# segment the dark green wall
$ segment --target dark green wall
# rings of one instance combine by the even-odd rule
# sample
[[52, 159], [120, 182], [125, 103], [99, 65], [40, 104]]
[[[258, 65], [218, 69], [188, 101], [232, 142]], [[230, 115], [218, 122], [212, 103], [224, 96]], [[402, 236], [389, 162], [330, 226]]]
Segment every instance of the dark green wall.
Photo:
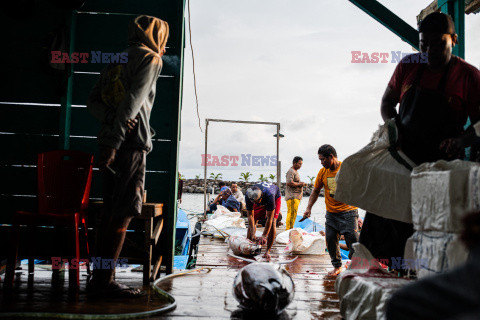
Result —
[[[178, 166], [178, 147], [181, 104], [183, 53], [183, 20], [184, 0], [137, 1], [125, 0], [86, 1], [83, 7], [75, 11], [56, 8], [47, 1], [36, 1], [30, 16], [0, 12], [0, 25], [5, 36], [4, 43], [8, 49], [1, 52], [2, 76], [7, 80], [0, 94], [0, 142], [4, 150], [1, 157], [0, 223], [9, 223], [15, 210], [35, 210], [36, 172], [35, 166], [37, 153], [55, 149], [68, 148], [92, 153], [97, 157], [96, 135], [100, 126], [85, 108], [87, 98], [101, 71], [106, 65], [89, 63], [68, 65], [65, 71], [55, 70], [49, 66], [48, 57], [52, 35], [59, 30], [63, 30], [67, 40], [65, 50], [80, 52], [100, 51], [105, 52], [121, 52], [127, 45], [127, 25], [138, 13], [155, 16], [168, 22], [171, 29], [163, 69], [157, 84], [157, 93], [150, 123], [157, 133], [153, 140], [154, 149], [147, 157], [146, 189], [148, 193], [148, 202], [160, 202], [165, 204], [165, 223], [161, 241], [164, 264], [171, 272], [174, 233], [176, 214], [176, 190]], [[91, 194], [92, 199], [101, 198], [101, 183], [99, 173], [95, 169]]]

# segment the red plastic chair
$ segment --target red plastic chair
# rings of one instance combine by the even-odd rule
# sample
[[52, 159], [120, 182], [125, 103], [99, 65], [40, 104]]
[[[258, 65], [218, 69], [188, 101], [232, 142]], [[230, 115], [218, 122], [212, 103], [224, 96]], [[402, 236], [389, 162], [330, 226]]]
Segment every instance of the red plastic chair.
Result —
[[[29, 275], [33, 276], [34, 269], [33, 248], [35, 242], [34, 235], [35, 226], [62, 226], [71, 227], [73, 232], [69, 236], [72, 250], [69, 259], [77, 259], [77, 264], [80, 260], [79, 227], [83, 223], [87, 253], [89, 256], [86, 209], [88, 205], [92, 177], [93, 155], [78, 151], [63, 150], [42, 153], [38, 155], [37, 171], [38, 175], [38, 212], [31, 212], [17, 211], [14, 216], [12, 230], [10, 251], [8, 256], [5, 280], [5, 288], [12, 288], [18, 252], [20, 225], [28, 225], [30, 233], [28, 233], [30, 250], [29, 261]], [[79, 287], [79, 266], [75, 268], [69, 268], [69, 285], [75, 287]]]

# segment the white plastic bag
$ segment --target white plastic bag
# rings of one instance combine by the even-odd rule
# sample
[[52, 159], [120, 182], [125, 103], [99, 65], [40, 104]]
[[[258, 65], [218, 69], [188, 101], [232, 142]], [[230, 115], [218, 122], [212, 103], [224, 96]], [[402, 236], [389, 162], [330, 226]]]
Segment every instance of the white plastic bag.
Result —
[[360, 268], [353, 268], [343, 272], [338, 275], [335, 283], [335, 289], [340, 299], [340, 313], [344, 319], [385, 319], [386, 303], [393, 293], [405, 285], [411, 282], [411, 280], [396, 277], [383, 270], [376, 260], [372, 256], [368, 249], [359, 243], [353, 244], [355, 252], [352, 258], [352, 266], [354, 263]]
[[214, 215], [211, 216], [209, 220], [205, 222], [205, 230], [210, 232], [214, 232], [220, 230], [231, 227], [240, 228], [246, 228], [245, 222], [243, 218], [241, 218], [241, 214], [238, 212], [231, 212], [223, 206], [218, 205]]
[[[388, 149], [390, 145], [389, 141], [388, 126], [392, 126], [393, 122], [389, 122], [379, 128], [368, 145], [356, 153], [350, 156], [343, 161], [340, 169], [336, 176], [337, 188], [335, 194], [335, 199], [341, 202], [358, 207], [383, 217], [409, 223], [412, 223], [411, 208], [411, 185], [410, 170], [393, 158]], [[399, 156], [412, 167], [416, 166], [409, 158], [400, 151]]]
[[237, 212], [232, 212], [225, 207], [221, 205], [217, 205], [217, 209], [215, 210], [214, 214], [211, 215], [209, 219], [214, 219], [223, 216], [235, 218], [237, 218], [241, 216], [241, 213]]
[[417, 277], [420, 278], [446, 272], [464, 263], [467, 259], [468, 253], [465, 247], [459, 238], [458, 234], [435, 231], [416, 231], [407, 241], [405, 251], [405, 260], [414, 261], [413, 268], [417, 270]]

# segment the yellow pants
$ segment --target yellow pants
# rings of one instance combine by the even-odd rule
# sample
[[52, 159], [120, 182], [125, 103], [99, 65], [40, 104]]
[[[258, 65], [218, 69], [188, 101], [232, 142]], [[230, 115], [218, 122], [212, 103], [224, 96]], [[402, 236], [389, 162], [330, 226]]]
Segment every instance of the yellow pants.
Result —
[[286, 230], [292, 229], [295, 223], [296, 218], [297, 214], [298, 208], [300, 201], [299, 199], [290, 199], [286, 201], [287, 205], [287, 209], [286, 226]]

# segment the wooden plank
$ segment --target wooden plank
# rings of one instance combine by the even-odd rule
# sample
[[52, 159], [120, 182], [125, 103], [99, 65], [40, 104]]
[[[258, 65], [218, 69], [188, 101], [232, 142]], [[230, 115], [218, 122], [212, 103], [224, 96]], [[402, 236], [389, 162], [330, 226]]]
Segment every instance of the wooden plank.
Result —
[[[142, 205], [142, 209], [141, 216], [137, 217], [134, 218], [136, 219], [140, 219], [144, 220], [149, 219], [153, 217], [157, 217], [162, 215], [162, 211], [163, 205], [162, 203], [143, 203]], [[92, 201], [89, 205], [89, 210], [92, 214], [96, 214], [102, 210], [103, 202], [104, 201]], [[150, 237], [148, 241], [150, 242]]]
[[0, 160], [0, 164], [7, 165], [16, 165], [20, 164], [27, 165], [35, 165], [37, 161], [37, 157], [38, 153], [55, 150], [58, 150], [58, 137], [54, 136], [46, 135], [13, 134], [0, 134], [0, 145], [9, 152], [4, 152]]
[[150, 277], [150, 281], [153, 281], [157, 279], [158, 277], [158, 272], [160, 268], [163, 256], [159, 256], [155, 264]]
[[59, 125], [60, 107], [58, 106], [21, 105], [5, 104], [0, 104], [0, 113], [5, 116], [0, 117], [0, 131], [3, 132], [18, 133], [41, 134], [59, 134]]
[[152, 245], [156, 245], [158, 241], [160, 235], [163, 228], [163, 219], [159, 219], [159, 221], [157, 221], [154, 231], [152, 235]]

